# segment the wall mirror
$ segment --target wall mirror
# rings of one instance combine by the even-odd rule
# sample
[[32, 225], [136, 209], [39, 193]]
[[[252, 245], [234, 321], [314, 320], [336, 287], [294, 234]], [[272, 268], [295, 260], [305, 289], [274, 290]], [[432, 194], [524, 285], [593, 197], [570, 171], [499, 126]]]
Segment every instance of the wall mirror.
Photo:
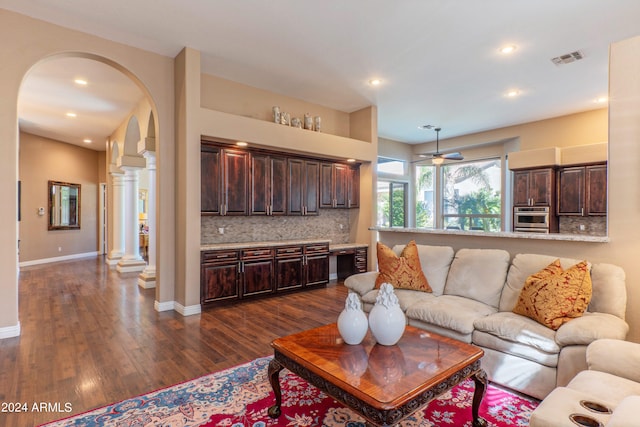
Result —
[[48, 229], [53, 230], [80, 229], [80, 209], [81, 185], [54, 181], [48, 181], [49, 207], [49, 218]]

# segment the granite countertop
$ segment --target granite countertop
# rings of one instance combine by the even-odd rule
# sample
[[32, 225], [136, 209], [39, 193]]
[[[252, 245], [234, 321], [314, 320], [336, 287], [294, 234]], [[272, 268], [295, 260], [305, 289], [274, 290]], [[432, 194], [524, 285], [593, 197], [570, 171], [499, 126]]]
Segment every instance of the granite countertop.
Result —
[[234, 243], [224, 243], [201, 245], [201, 251], [206, 250], [226, 250], [261, 247], [271, 247], [293, 245], [313, 244], [324, 243], [330, 243], [330, 240], [324, 239], [319, 239], [315, 240], [297, 240], [275, 241], [242, 242]]
[[330, 247], [330, 251], [336, 251], [349, 249], [362, 248], [368, 248], [369, 244], [359, 243], [343, 243], [339, 244], [331, 244]]
[[331, 241], [326, 239], [315, 239], [313, 240], [297, 240], [275, 241], [249, 242], [228, 243], [224, 243], [201, 245], [201, 251], [212, 250], [230, 250], [261, 247], [272, 247], [294, 245], [316, 244], [323, 243], [330, 243], [330, 251], [354, 248], [368, 247], [368, 244], [352, 243], [331, 244]]
[[394, 228], [372, 227], [368, 229], [383, 232], [411, 233], [430, 234], [459, 235], [464, 236], [490, 237], [501, 238], [541, 240], [568, 241], [602, 243], [610, 242], [608, 236], [597, 236], [574, 234], [568, 234], [550, 233], [546, 234], [542, 233], [510, 232], [487, 232], [477, 231], [455, 230], [431, 229], [403, 228]]

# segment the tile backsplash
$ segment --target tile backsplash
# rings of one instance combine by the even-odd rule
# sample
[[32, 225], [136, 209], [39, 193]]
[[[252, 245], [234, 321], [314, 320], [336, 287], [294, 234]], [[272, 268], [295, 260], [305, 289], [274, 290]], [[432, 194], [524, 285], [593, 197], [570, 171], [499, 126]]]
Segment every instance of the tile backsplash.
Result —
[[349, 242], [350, 226], [349, 227], [350, 209], [321, 209], [318, 216], [201, 216], [201, 245], [208, 245], [222, 243], [236, 243], [248, 242], [317, 239], [329, 239], [333, 244]]
[[[563, 234], [577, 234], [595, 236], [607, 236], [607, 220], [606, 216], [593, 216], [589, 217], [575, 216], [560, 216], [559, 221], [559, 232]], [[583, 226], [584, 230], [581, 230], [581, 226]]]

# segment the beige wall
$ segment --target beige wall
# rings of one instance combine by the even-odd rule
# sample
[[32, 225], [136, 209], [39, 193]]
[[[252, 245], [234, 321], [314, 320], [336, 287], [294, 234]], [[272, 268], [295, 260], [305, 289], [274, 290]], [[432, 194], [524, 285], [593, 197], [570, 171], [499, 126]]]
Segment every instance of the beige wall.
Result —
[[[601, 108], [584, 112], [497, 129], [453, 138], [441, 138], [440, 143], [440, 151], [458, 150], [468, 145], [485, 144], [517, 139], [520, 150], [531, 150], [546, 147], [567, 147], [600, 143], [608, 141], [608, 108]], [[414, 153], [435, 151], [435, 142], [414, 145]]]
[[[22, 215], [19, 227], [20, 249], [19, 263], [82, 254], [92, 255], [97, 251], [97, 216], [99, 156], [97, 151], [25, 133], [20, 133], [19, 173], [21, 184]], [[48, 230], [48, 180], [72, 183], [81, 185], [81, 206], [80, 229], [64, 230]], [[45, 216], [38, 215], [38, 207], [45, 207]]]
[[350, 118], [348, 113], [278, 94], [271, 91], [256, 88], [207, 74], [201, 74], [201, 104], [202, 108], [219, 111], [260, 120], [272, 121], [272, 107], [277, 106], [284, 112], [289, 112], [292, 117], [303, 119], [305, 113], [309, 113], [312, 117], [321, 115], [322, 121], [322, 132], [348, 137], [350, 133]]
[[156, 115], [156, 130], [159, 186], [163, 191], [159, 192], [158, 206], [160, 235], [158, 239], [157, 286], [172, 289], [175, 281], [175, 212], [174, 186], [175, 172], [173, 66], [173, 59], [47, 23], [4, 10], [0, 10], [0, 39], [12, 41], [0, 45], [0, 57], [9, 58], [0, 69], [0, 173], [0, 197], [7, 203], [0, 205], [0, 222], [4, 225], [0, 229], [0, 270], [7, 273], [0, 284], [0, 337], [19, 334], [18, 294], [17, 275], [9, 273], [18, 271], [17, 241], [18, 237], [17, 209], [18, 151], [19, 141], [17, 106], [20, 86], [27, 72], [39, 61], [57, 56], [79, 56], [100, 61], [113, 66], [128, 75], [151, 101]]

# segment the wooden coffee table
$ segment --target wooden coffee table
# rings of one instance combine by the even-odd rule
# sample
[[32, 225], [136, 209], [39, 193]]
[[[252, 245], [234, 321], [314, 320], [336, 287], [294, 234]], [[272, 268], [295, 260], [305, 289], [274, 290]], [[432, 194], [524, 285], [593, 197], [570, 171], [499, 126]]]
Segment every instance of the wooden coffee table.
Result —
[[475, 346], [409, 326], [398, 344], [391, 346], [377, 345], [369, 332], [360, 346], [344, 344], [335, 323], [274, 340], [271, 344], [274, 350], [274, 357], [268, 367], [269, 381], [274, 391], [276, 403], [269, 410], [270, 418], [280, 417], [282, 399], [279, 378], [280, 370], [286, 368], [366, 418], [368, 424], [383, 426], [395, 425], [406, 417], [423, 408], [432, 400], [469, 377], [474, 378], [475, 388], [472, 405], [473, 427], [486, 426], [486, 421], [478, 416], [478, 410], [486, 388], [486, 375], [479, 364], [484, 351]]

